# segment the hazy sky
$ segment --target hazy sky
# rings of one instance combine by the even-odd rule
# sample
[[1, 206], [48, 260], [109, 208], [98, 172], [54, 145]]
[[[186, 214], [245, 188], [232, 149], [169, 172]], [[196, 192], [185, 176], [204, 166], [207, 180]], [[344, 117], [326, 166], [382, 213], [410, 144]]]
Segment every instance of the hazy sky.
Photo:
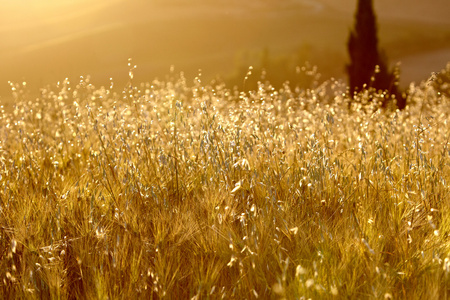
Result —
[[[266, 48], [276, 55], [285, 55], [306, 48], [311, 49], [310, 57], [319, 57], [319, 72], [322, 63], [326, 72], [342, 74], [346, 56], [345, 45], [349, 29], [352, 25], [356, 0], [138, 0], [0, 0], [0, 97], [8, 93], [7, 81], [26, 81], [36, 86], [75, 76], [90, 74], [101, 83], [113, 77], [119, 81], [127, 76], [126, 64], [129, 57], [133, 57], [141, 81], [149, 81], [169, 70], [171, 64], [179, 71], [194, 72], [201, 68], [206, 76], [214, 77], [214, 73], [230, 73], [236, 68], [236, 61], [246, 50], [251, 54]], [[391, 61], [403, 60], [408, 79], [417, 80], [427, 76], [431, 71], [444, 66], [446, 61], [450, 61], [450, 0], [377, 0], [375, 4], [379, 22], [380, 43], [384, 46]]]

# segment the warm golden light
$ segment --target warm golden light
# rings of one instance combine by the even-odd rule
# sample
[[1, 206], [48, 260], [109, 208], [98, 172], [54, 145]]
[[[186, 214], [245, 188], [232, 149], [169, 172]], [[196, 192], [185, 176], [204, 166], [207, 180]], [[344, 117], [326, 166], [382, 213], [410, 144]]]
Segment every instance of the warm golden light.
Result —
[[[137, 78], [146, 82], [157, 76], [165, 76], [173, 64], [176, 72], [183, 71], [193, 76], [202, 68], [204, 78], [209, 79], [220, 73], [224, 77], [234, 75], [239, 68], [259, 64], [266, 54], [272, 59], [296, 62], [308, 60], [317, 65], [324, 77], [345, 77], [343, 66], [347, 59], [345, 45], [349, 29], [352, 23], [355, 1], [309, 0], [260, 1], [256, 0], [241, 1], [173, 0], [102, 0], [96, 1], [80, 0], [0, 1], [0, 65], [2, 69], [0, 76], [0, 95], [4, 100], [9, 94], [8, 80], [15, 82], [28, 81], [30, 89], [65, 78], [89, 74], [100, 84], [108, 84], [108, 78], [112, 76], [119, 82], [127, 81], [126, 61], [131, 56], [139, 67], [136, 71]], [[380, 41], [388, 53], [391, 62], [403, 61], [403, 83], [427, 77], [431, 71], [438, 71], [450, 57], [450, 24], [446, 14], [447, 0], [437, 0], [430, 3], [417, 0], [411, 0], [406, 7], [400, 3], [389, 1], [376, 1], [380, 32]]]
[[[445, 10], [449, 0], [145, 0], [0, 0], [0, 295], [0, 299], [358, 299], [447, 299], [450, 291], [450, 172], [449, 127], [450, 105], [450, 21]], [[392, 64], [401, 61], [403, 74]]]

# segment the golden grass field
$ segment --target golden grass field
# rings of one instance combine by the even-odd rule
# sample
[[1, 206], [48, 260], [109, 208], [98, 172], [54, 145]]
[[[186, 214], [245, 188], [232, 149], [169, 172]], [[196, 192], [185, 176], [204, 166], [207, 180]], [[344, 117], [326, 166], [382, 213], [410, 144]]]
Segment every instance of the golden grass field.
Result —
[[192, 85], [181, 74], [171, 73], [169, 80], [137, 84], [131, 65], [128, 84], [123, 89], [117, 86], [95, 87], [87, 77], [42, 88], [40, 98], [29, 100], [22, 84], [12, 84], [16, 106], [10, 111], [3, 110], [0, 117], [0, 293], [4, 299], [389, 299], [447, 299], [450, 293], [450, 200], [449, 95], [437, 92], [440, 87], [433, 80], [409, 87], [409, 104], [402, 112], [392, 108], [378, 109], [377, 102], [384, 96], [365, 91], [351, 99], [346, 95], [346, 85], [338, 81], [315, 82], [306, 90], [287, 85], [277, 90], [268, 83], [261, 83], [257, 90], [244, 92], [221, 85], [204, 84], [199, 76]]
[[[448, 0], [375, 1], [380, 43], [392, 65], [401, 60], [401, 86], [409, 95], [406, 109], [397, 111], [394, 105], [381, 105], [387, 95], [370, 89], [349, 97], [344, 78], [347, 36], [353, 23], [355, 0], [95, 0], [33, 0], [0, 2], [0, 299], [445, 299], [450, 298], [450, 104], [450, 39]], [[264, 55], [280, 68], [273, 74], [260, 70]], [[274, 80], [285, 80], [289, 70], [296, 79], [281, 85]], [[312, 64], [291, 66], [308, 61]]]

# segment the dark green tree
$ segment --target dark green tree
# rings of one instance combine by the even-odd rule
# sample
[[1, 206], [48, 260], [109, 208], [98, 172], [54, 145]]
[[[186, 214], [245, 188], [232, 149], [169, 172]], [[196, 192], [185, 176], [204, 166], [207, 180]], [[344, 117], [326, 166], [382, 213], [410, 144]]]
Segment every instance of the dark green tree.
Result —
[[358, 0], [357, 9], [355, 16], [355, 25], [353, 30], [351, 30], [347, 46], [350, 58], [350, 62], [346, 67], [349, 80], [350, 92], [352, 96], [356, 92], [361, 91], [364, 87], [369, 88], [386, 91], [389, 96], [388, 99], [396, 98], [398, 107], [402, 109], [405, 105], [405, 100], [398, 88], [398, 82], [399, 78], [397, 70], [389, 71], [386, 58], [380, 54], [378, 47], [376, 16], [374, 12], [372, 0]]

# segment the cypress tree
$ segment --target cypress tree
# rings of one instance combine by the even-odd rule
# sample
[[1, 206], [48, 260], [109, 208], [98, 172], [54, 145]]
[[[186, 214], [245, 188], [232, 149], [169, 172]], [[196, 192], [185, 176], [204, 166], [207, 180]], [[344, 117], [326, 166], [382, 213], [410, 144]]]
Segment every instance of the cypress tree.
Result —
[[357, 9], [355, 16], [355, 27], [350, 33], [347, 46], [350, 58], [350, 64], [346, 65], [349, 78], [349, 83], [351, 95], [363, 89], [364, 85], [379, 90], [387, 91], [390, 98], [394, 95], [397, 100], [397, 105], [402, 109], [405, 105], [405, 99], [397, 89], [398, 79], [398, 72], [389, 72], [386, 60], [380, 53], [378, 49], [378, 43], [376, 17], [374, 12], [372, 0], [358, 0]]

